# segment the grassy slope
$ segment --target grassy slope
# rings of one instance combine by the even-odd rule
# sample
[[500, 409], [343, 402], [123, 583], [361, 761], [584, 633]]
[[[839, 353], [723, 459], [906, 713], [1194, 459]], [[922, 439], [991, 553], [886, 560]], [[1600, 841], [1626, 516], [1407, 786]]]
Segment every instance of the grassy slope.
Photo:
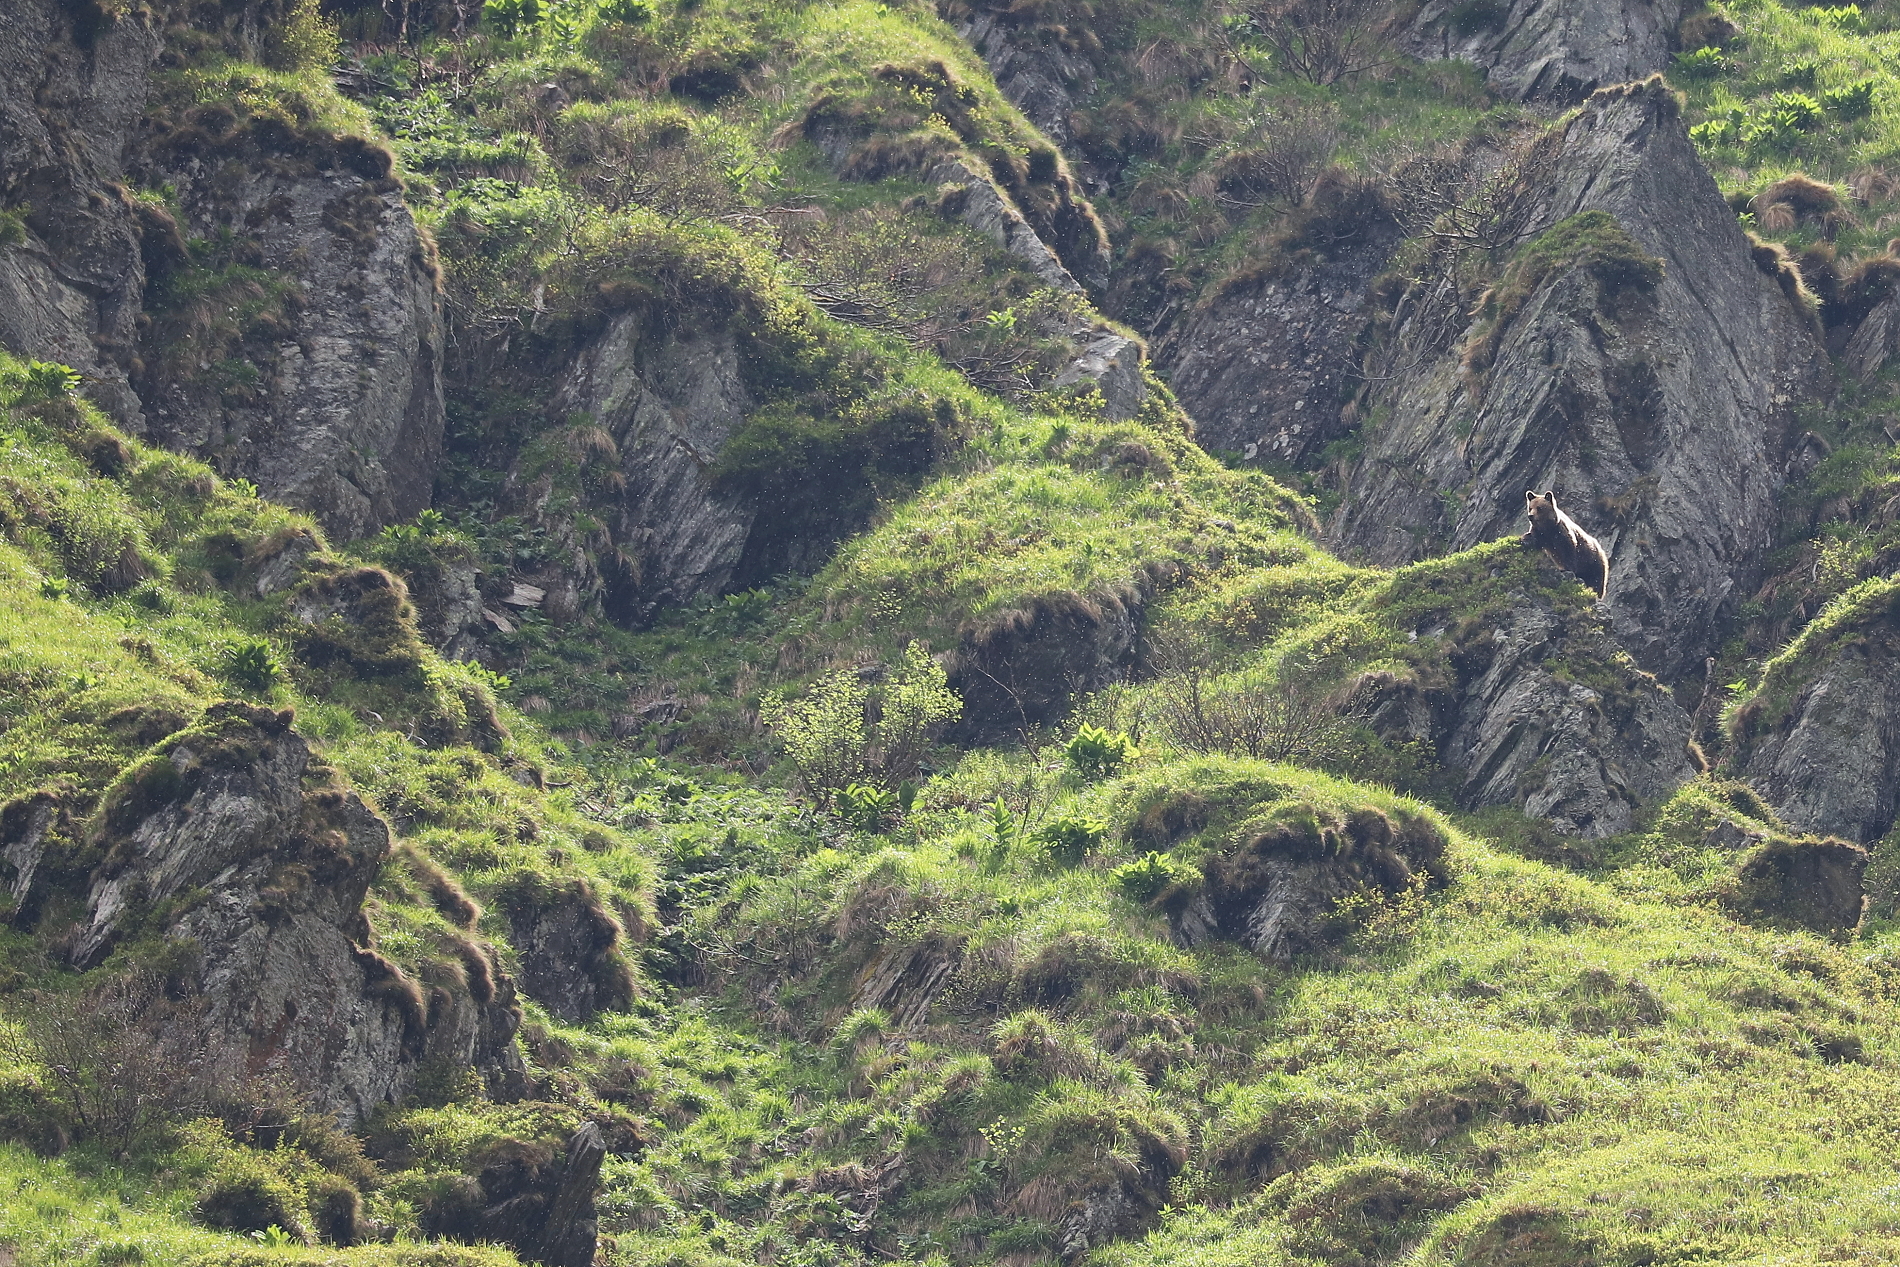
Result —
[[[96, 791], [141, 745], [103, 722], [122, 705], [160, 701], [185, 712], [231, 689], [224, 647], [263, 638], [291, 670], [275, 701], [293, 704], [328, 756], [479, 897], [522, 875], [583, 873], [634, 916], [652, 902], [670, 926], [646, 952], [647, 1002], [583, 1028], [532, 1015], [527, 1037], [549, 1103], [510, 1110], [450, 1086], [377, 1127], [388, 1162], [371, 1208], [400, 1227], [483, 1143], [587, 1112], [626, 1122], [646, 1145], [610, 1162], [601, 1206], [617, 1263], [836, 1263], [888, 1258], [1046, 1259], [1064, 1203], [1100, 1164], [1178, 1152], [1158, 1231], [1102, 1253], [1106, 1260], [1368, 1261], [1422, 1240], [1419, 1262], [1881, 1261], [1900, 1251], [1888, 1207], [1895, 1024], [1887, 937], [1844, 948], [1732, 923], [1706, 897], [1727, 862], [1660, 828], [1588, 879], [1522, 860], [1454, 831], [1454, 883], [1424, 901], [1373, 906], [1331, 954], [1281, 970], [1223, 948], [1176, 949], [1161, 917], [1121, 896], [1108, 870], [1147, 849], [1140, 812], [1177, 788], [1230, 800], [1234, 814], [1176, 852], [1223, 849], [1251, 818], [1285, 802], [1403, 808], [1391, 793], [1307, 771], [1177, 755], [1156, 741], [1123, 777], [1088, 787], [1061, 773], [1058, 751], [970, 755], [926, 787], [914, 819], [882, 836], [857, 835], [728, 770], [764, 751], [744, 714], [771, 672], [794, 676], [920, 634], [935, 642], [1041, 592], [1112, 593], [1155, 563], [1181, 567], [1173, 618], [1217, 625], [1240, 650], [1351, 634], [1361, 663], [1389, 657], [1459, 559], [1395, 577], [1340, 567], [1289, 530], [1299, 514], [1271, 484], [1222, 471], [1165, 432], [985, 406], [964, 468], [902, 503], [817, 577], [614, 643], [614, 654], [727, 710], [691, 750], [714, 764], [682, 771], [603, 747], [554, 795], [524, 788], [503, 767], [564, 761], [522, 722], [503, 751], [421, 746], [366, 721], [358, 685], [305, 678], [276, 611], [223, 588], [193, 552], [215, 526], [255, 544], [291, 518], [222, 488], [180, 501], [195, 465], [140, 450], [118, 480], [89, 473], [55, 432], [11, 412], [5, 475], [71, 493], [73, 542], [33, 527], [12, 531], [0, 569], [11, 713], [0, 747], [7, 797], [68, 772]], [[707, 10], [661, 31], [675, 60], [751, 40], [772, 52], [766, 90], [724, 110], [692, 111], [693, 126], [751, 163], [815, 82], [893, 56], [944, 56], [1007, 118], [985, 76], [932, 19], [903, 8], [861, 5]], [[0, 1236], [25, 1262], [114, 1261], [110, 1246], [136, 1235], [147, 1262], [178, 1262], [217, 1246], [275, 1262], [304, 1256], [195, 1230], [186, 1211], [210, 1164], [187, 1144], [121, 1176], [86, 1155], [49, 1164], [9, 1150], [0, 1177], [14, 1193]], [[960, 939], [965, 967], [916, 1036], [851, 1008], [854, 975], [880, 947]], [[981, 807], [1001, 796], [1030, 828], [1068, 814], [1098, 815], [1111, 829], [1101, 857], [1063, 870], [1022, 839], [999, 849]], [[452, 933], [399, 865], [373, 895], [385, 951], [420, 969]], [[510, 85], [546, 81], [567, 56], [519, 48], [489, 80], [492, 131], [505, 137]], [[1140, 232], [1230, 249], [1226, 213], [1134, 210]], [[130, 538], [151, 557], [155, 581], [126, 598], [92, 593], [86, 577]], [[522, 697], [558, 680], [587, 647], [524, 639]], [[1356, 138], [1412, 105], [1404, 75], [1393, 94], [1339, 92]], [[1484, 104], [1454, 69], [1418, 79], [1445, 100], [1447, 130], [1473, 127]], [[479, 693], [482, 682], [425, 656], [425, 686], [396, 704], [420, 715], [445, 706], [436, 682]], [[775, 179], [812, 198], [857, 198], [793, 150]], [[868, 1215], [857, 1166], [903, 1158], [905, 1187]], [[418, 1249], [322, 1251], [338, 1261], [426, 1261]], [[1018, 1058], [1032, 1025], [1044, 1026], [1048, 1065]], [[482, 197], [531, 201], [532, 180]], [[441, 1261], [499, 1261], [499, 1253], [452, 1250]], [[444, 179], [443, 224], [461, 186]]]

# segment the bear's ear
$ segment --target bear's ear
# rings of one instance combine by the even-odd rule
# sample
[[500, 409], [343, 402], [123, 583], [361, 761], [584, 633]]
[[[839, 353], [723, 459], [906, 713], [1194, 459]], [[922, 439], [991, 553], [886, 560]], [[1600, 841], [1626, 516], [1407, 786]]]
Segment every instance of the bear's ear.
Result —
[[1527, 505], [1534, 503], [1537, 498], [1537, 494], [1531, 490], [1525, 490], [1525, 500]]
[[1554, 507], [1555, 503], [1555, 498], [1554, 489], [1546, 491], [1542, 496], [1547, 500], [1551, 502]]

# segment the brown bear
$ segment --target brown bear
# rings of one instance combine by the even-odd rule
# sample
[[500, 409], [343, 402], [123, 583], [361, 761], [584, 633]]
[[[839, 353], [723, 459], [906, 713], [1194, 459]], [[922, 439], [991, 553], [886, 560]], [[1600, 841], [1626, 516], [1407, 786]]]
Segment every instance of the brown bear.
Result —
[[1557, 506], [1553, 489], [1540, 494], [1527, 490], [1525, 495], [1530, 527], [1524, 538], [1529, 544], [1543, 548], [1557, 563], [1578, 577], [1601, 598], [1606, 594], [1609, 571], [1609, 559], [1601, 544]]

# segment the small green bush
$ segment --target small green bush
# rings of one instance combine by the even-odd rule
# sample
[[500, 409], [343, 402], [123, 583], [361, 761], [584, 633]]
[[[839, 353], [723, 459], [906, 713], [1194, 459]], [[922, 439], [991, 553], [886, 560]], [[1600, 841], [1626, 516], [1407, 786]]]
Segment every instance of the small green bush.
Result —
[[1871, 79], [1866, 79], [1842, 89], [1824, 91], [1821, 102], [1824, 109], [1843, 121], [1852, 121], [1869, 117], [1873, 111], [1876, 83]]
[[605, 0], [599, 11], [601, 18], [607, 22], [630, 25], [639, 25], [650, 21], [653, 15], [652, 0]]
[[1107, 826], [1096, 819], [1066, 816], [1057, 819], [1038, 830], [1033, 837], [1051, 860], [1063, 865], [1077, 865], [1097, 850], [1107, 834]]
[[1120, 892], [1134, 902], [1144, 904], [1151, 902], [1171, 886], [1190, 884], [1199, 879], [1199, 871], [1186, 864], [1178, 862], [1168, 855], [1150, 851], [1140, 859], [1113, 869], [1111, 876]]
[[1126, 762], [1138, 756], [1139, 752], [1126, 733], [1109, 731], [1084, 723], [1064, 749], [1065, 759], [1070, 768], [1084, 778], [1093, 781], [1113, 775]]
[[267, 694], [281, 677], [282, 668], [269, 642], [259, 639], [235, 645], [227, 649], [225, 657], [225, 675], [236, 685], [255, 694]]
[[251, 1154], [234, 1154], [213, 1176], [193, 1207], [194, 1217], [205, 1226], [224, 1231], [267, 1234], [274, 1227], [300, 1240], [303, 1235], [302, 1222], [297, 1216], [302, 1202], [289, 1184]]
[[505, 38], [512, 38], [531, 31], [541, 23], [545, 14], [540, 0], [485, 0], [482, 10], [482, 21]]
[[1715, 78], [1728, 69], [1728, 62], [1720, 49], [1710, 46], [1675, 55], [1673, 64], [1676, 74], [1681, 77], [1696, 80]]

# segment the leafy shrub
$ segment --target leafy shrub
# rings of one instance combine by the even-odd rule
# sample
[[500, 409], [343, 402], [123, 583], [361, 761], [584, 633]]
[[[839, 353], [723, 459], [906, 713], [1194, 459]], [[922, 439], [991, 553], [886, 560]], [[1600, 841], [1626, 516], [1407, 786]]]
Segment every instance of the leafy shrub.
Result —
[[240, 687], [255, 694], [267, 694], [282, 676], [282, 667], [268, 641], [258, 639], [234, 645], [228, 648], [225, 655], [224, 671], [227, 678]]
[[932, 742], [961, 713], [961, 699], [948, 688], [945, 670], [915, 641], [908, 646], [900, 663], [874, 688], [856, 668], [841, 669], [817, 681], [800, 700], [769, 696], [761, 702], [761, 722], [778, 734], [807, 791], [826, 804], [839, 791], [857, 783], [888, 790], [914, 776]]
[[631, 25], [643, 24], [651, 20], [653, 13], [652, 0], [605, 0], [599, 10], [600, 17], [607, 22]]
[[318, 0], [294, 0], [273, 40], [268, 61], [273, 68], [295, 73], [325, 69], [336, 61], [340, 52], [337, 23], [322, 16]]
[[1822, 94], [1821, 103], [1825, 110], [1843, 121], [1854, 121], [1872, 115], [1876, 85], [1872, 79], [1865, 79], [1846, 88], [1826, 91]]
[[1201, 874], [1195, 868], [1177, 861], [1167, 854], [1150, 851], [1141, 858], [1113, 869], [1111, 876], [1120, 892], [1132, 901], [1142, 904], [1151, 902], [1171, 886], [1193, 884], [1199, 880]]
[[1115, 732], [1084, 723], [1065, 747], [1064, 754], [1068, 766], [1083, 778], [1093, 781], [1113, 775], [1123, 764], [1140, 755], [1127, 733]]
[[1063, 865], [1076, 865], [1095, 852], [1107, 835], [1107, 827], [1102, 822], [1089, 818], [1064, 816], [1046, 825], [1035, 833], [1034, 838], [1051, 860]]
[[1711, 46], [1676, 55], [1673, 63], [1675, 72], [1681, 77], [1694, 80], [1715, 78], [1728, 69], [1728, 60], [1719, 49]]
[[511, 38], [530, 31], [541, 23], [544, 16], [541, 0], [485, 0], [482, 10], [482, 21], [505, 38]]
[[1781, 68], [1781, 80], [1788, 86], [1805, 90], [1812, 90], [1816, 85], [1819, 72], [1819, 64], [1810, 60], [1784, 62]]
[[226, 1231], [267, 1234], [274, 1228], [280, 1237], [301, 1239], [304, 1231], [298, 1215], [302, 1202], [293, 1187], [252, 1153], [239, 1151], [231, 1154], [212, 1176], [193, 1207], [193, 1216], [205, 1226]]
[[883, 827], [899, 807], [899, 796], [897, 792], [857, 783], [851, 783], [836, 793], [835, 806], [841, 818], [858, 830], [874, 832]]

